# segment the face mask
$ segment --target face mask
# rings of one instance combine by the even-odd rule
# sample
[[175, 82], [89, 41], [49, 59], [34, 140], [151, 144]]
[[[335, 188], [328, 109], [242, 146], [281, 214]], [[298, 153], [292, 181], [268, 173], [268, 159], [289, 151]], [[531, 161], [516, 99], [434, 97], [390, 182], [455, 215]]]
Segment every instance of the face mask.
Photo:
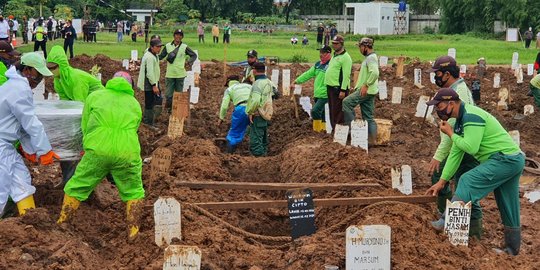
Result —
[[443, 72], [442, 76], [436, 76], [434, 77], [436, 85], [439, 87], [445, 87], [443, 86], [447, 83], [448, 79], [443, 81], [443, 79], [442, 79], [444, 75], [444, 74]]
[[438, 116], [441, 120], [446, 121], [450, 118], [453, 112], [453, 108], [450, 112], [446, 111], [448, 110], [448, 104], [444, 109], [440, 110], [436, 110], [436, 112]]
[[331, 58], [331, 54], [329, 53], [325, 53], [327, 54], [320, 55], [320, 59], [322, 64], [326, 64]]
[[366, 50], [361, 50], [361, 54], [364, 56], [367, 56], [368, 55], [368, 51]]

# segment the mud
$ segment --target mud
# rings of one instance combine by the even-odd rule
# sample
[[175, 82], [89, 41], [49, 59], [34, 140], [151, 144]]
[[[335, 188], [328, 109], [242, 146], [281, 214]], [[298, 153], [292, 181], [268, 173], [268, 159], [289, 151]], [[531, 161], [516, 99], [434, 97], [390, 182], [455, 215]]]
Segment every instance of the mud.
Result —
[[[359, 190], [314, 192], [315, 198], [327, 198], [401, 195], [391, 188], [390, 168], [407, 164], [412, 166], [414, 195], [422, 194], [431, 185], [426, 169], [439, 140], [437, 128], [413, 116], [420, 95], [434, 95], [437, 88], [429, 82], [428, 64], [414, 61], [405, 67], [405, 78], [396, 78], [393, 66], [383, 69], [381, 79], [387, 80], [390, 98], [392, 86], [404, 87], [402, 104], [391, 104], [390, 100], [376, 101], [376, 118], [393, 119], [392, 136], [389, 145], [373, 147], [367, 153], [361, 149], [335, 144], [329, 135], [312, 133], [309, 117], [300, 111], [300, 119], [294, 118], [294, 105], [288, 96], [275, 101], [275, 115], [269, 130], [270, 139], [269, 156], [258, 158], [250, 157], [246, 139], [234, 155], [223, 154], [223, 142], [229, 122], [217, 125], [219, 108], [224, 88], [223, 66], [220, 62], [204, 64], [200, 82], [200, 102], [194, 106], [185, 127], [185, 135], [173, 141], [166, 136], [167, 119], [164, 115], [157, 123], [159, 130], [155, 131], [143, 125], [139, 131], [143, 158], [149, 157], [157, 147], [167, 147], [174, 153], [169, 175], [153, 182], [149, 181], [150, 169], [148, 163], [143, 166], [143, 179], [146, 189], [146, 198], [143, 204], [139, 237], [133, 242], [128, 242], [125, 205], [119, 198], [114, 186], [104, 181], [87, 202], [82, 203], [72, 220], [61, 225], [56, 225], [63, 194], [61, 187], [55, 187], [61, 177], [58, 164], [51, 167], [30, 166], [36, 190], [37, 209], [29, 211], [26, 216], [8, 218], [0, 221], [0, 269], [161, 269], [163, 262], [163, 250], [154, 244], [153, 217], [153, 203], [160, 196], [173, 196], [182, 203], [182, 239], [177, 244], [198, 246], [202, 251], [202, 269], [322, 269], [327, 263], [345, 268], [345, 230], [349, 225], [388, 224], [392, 229], [392, 269], [539, 269], [540, 241], [537, 236], [540, 232], [540, 201], [533, 204], [521, 198], [521, 216], [523, 231], [521, 254], [516, 257], [496, 254], [492, 249], [502, 246], [502, 227], [494, 198], [490, 196], [482, 201], [484, 209], [484, 237], [480, 240], [471, 240], [469, 247], [453, 247], [444, 236], [432, 230], [428, 222], [436, 218], [435, 204], [419, 205], [396, 203], [380, 203], [364, 207], [352, 206], [316, 208], [317, 234], [292, 241], [282, 241], [281, 236], [288, 236], [290, 229], [286, 209], [212, 210], [211, 216], [200, 212], [188, 203], [202, 202], [285, 199], [285, 191], [190, 190], [177, 184], [184, 181], [314, 182], [349, 183], [361, 182], [379, 183], [382, 187]], [[522, 121], [514, 120], [515, 115], [523, 112], [523, 105], [534, 103], [527, 95], [529, 75], [522, 85], [517, 85], [507, 68], [488, 68], [486, 79], [482, 81], [482, 102], [478, 105], [495, 115], [508, 130], [520, 129], [522, 150], [530, 157], [537, 158], [540, 144], [535, 141], [540, 123], [535, 113]], [[121, 67], [121, 63], [103, 56], [89, 57], [82, 54], [71, 61], [74, 67], [89, 70], [96, 64], [100, 65], [104, 83]], [[497, 111], [498, 90], [491, 87], [494, 72], [501, 72], [503, 87], [508, 87], [513, 99], [508, 111]], [[413, 85], [413, 68], [423, 68], [422, 90]], [[310, 65], [291, 65], [292, 75], [296, 76], [308, 69]], [[311, 82], [303, 87], [304, 96], [312, 93], [313, 86]], [[242, 69], [229, 67], [228, 74]], [[142, 103], [143, 95], [137, 91], [137, 97]], [[343, 222], [350, 216], [355, 217], [349, 222]]]

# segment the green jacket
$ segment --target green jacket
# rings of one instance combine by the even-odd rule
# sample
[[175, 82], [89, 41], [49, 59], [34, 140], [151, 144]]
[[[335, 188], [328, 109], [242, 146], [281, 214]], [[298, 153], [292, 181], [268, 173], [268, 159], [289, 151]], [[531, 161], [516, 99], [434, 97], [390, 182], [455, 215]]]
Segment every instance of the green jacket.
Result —
[[[460, 100], [466, 104], [474, 105], [474, 101], [472, 97], [472, 94], [465, 82], [461, 77], [449, 87], [453, 89], [459, 94]], [[452, 141], [447, 135], [440, 131], [440, 136], [441, 140], [439, 145], [433, 157], [435, 160], [442, 161], [447, 158], [450, 152], [452, 145]], [[451, 118], [447, 121], [453, 128], [455, 124], [456, 119]]]
[[350, 77], [352, 68], [352, 60], [349, 54], [345, 50], [340, 54], [334, 54], [328, 65], [325, 75], [325, 84], [329, 86], [338, 87], [343, 91], [349, 90], [350, 81]]
[[451, 138], [453, 143], [450, 154], [442, 173], [441, 179], [450, 180], [449, 177], [453, 176], [459, 167], [463, 157], [464, 153], [470, 154], [474, 157], [481, 163], [489, 159], [491, 155], [499, 152], [510, 155], [520, 153], [520, 148], [515, 143], [511, 137], [494, 116], [480, 108], [470, 104], [461, 103], [460, 114], [456, 121], [454, 129], [454, 133]]
[[[184, 43], [180, 43], [178, 51], [175, 59], [172, 64], [167, 61], [166, 75], [164, 76], [167, 78], [186, 78], [187, 74], [185, 67], [185, 62], [187, 57], [189, 57], [188, 63], [192, 64], [197, 59], [197, 55]], [[164, 48], [160, 54], [159, 57], [160, 60], [166, 59], [167, 55], [171, 52], [174, 51], [176, 47], [173, 41], [165, 44]]]
[[255, 77], [253, 73], [253, 68], [248, 63], [248, 66], [244, 69], [242, 83], [250, 83], [250, 84], [254, 82], [255, 81]]
[[233, 80], [229, 82], [229, 87], [225, 90], [220, 109], [220, 114], [219, 116], [221, 120], [225, 119], [231, 100], [234, 106], [247, 102], [249, 98], [252, 88], [251, 84], [240, 83], [237, 81]]
[[82, 70], [71, 67], [65, 52], [61, 46], [57, 45], [51, 48], [51, 50], [47, 57], [47, 61], [53, 63], [58, 64], [60, 73], [59, 77], [54, 76], [54, 87], [61, 100], [71, 100], [84, 102], [89, 94], [95, 91], [104, 89], [104, 88], [100, 81], [94, 76]]
[[7, 68], [5, 64], [0, 61], [0, 85], [4, 84], [8, 79], [7, 78], [5, 75], [5, 74], [7, 70]]
[[265, 104], [267, 100], [272, 98], [273, 93], [273, 89], [272, 82], [264, 75], [255, 76], [256, 80], [253, 85], [248, 101], [246, 109], [246, 114], [253, 115], [260, 108]]
[[159, 85], [160, 73], [160, 69], [158, 56], [154, 54], [148, 49], [143, 56], [141, 63], [139, 75], [138, 79], [137, 84], [140, 90], [145, 90], [144, 86], [145, 78], [148, 78], [149, 82], [152, 86]]
[[327, 90], [325, 82], [325, 74], [328, 67], [328, 63], [323, 64], [319, 61], [308, 70], [299, 76], [294, 82], [296, 84], [302, 84], [315, 76], [314, 87], [314, 98], [327, 98]]
[[85, 151], [92, 151], [98, 155], [121, 158], [123, 160], [136, 160], [140, 159], [140, 146], [137, 132], [142, 117], [142, 113], [140, 105], [134, 96], [134, 92], [131, 85], [123, 78], [117, 77], [108, 81], [104, 90], [97, 91], [89, 95], [84, 106], [81, 123], [81, 127], [83, 135], [83, 147]]
[[374, 95], [378, 94], [378, 87], [379, 69], [378, 58], [375, 53], [370, 53], [362, 63], [359, 76], [358, 81], [355, 87], [356, 90], [360, 89], [364, 85], [368, 85], [368, 90], [367, 94]]
[[531, 79], [530, 84], [531, 85], [536, 88], [539, 89], [540, 89], [540, 74], [537, 75]]

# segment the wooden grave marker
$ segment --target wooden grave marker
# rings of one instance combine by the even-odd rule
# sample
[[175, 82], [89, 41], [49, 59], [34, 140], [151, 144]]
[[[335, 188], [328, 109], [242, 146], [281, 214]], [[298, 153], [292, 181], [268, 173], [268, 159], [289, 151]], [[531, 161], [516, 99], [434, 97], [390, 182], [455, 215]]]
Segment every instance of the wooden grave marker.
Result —
[[170, 167], [172, 160], [172, 151], [167, 148], [160, 147], [153, 151], [152, 158], [150, 165], [151, 170], [150, 173], [150, 178], [149, 187], [151, 187], [153, 182], [157, 180], [160, 175], [168, 175]]
[[410, 166], [408, 165], [402, 165], [401, 168], [392, 168], [391, 171], [392, 184], [392, 188], [397, 189], [402, 193], [406, 195], [408, 195], [412, 194], [413, 190], [412, 189], [412, 170]]
[[349, 126], [347, 125], [336, 124], [335, 127], [334, 137], [333, 142], [336, 142], [344, 146], [348, 143], [347, 142], [349, 131]]
[[274, 69], [272, 70], [271, 79], [272, 83], [276, 86], [280, 85], [279, 84], [279, 69]]
[[402, 95], [403, 89], [402, 87], [393, 87], [392, 92], [392, 103], [395, 104], [401, 104], [402, 99]]
[[497, 110], [508, 110], [508, 102], [507, 102], [509, 99], [509, 92], [507, 88], [501, 88], [499, 91], [499, 100], [497, 104]]
[[283, 95], [286, 96], [290, 96], [290, 88], [291, 70], [289, 69], [283, 69], [282, 72], [282, 87]]
[[397, 62], [396, 75], [397, 77], [402, 78], [404, 75], [404, 57], [401, 56], [397, 58]]
[[358, 147], [359, 147], [367, 151], [368, 151], [368, 125], [367, 121], [363, 121], [363, 120], [358, 119], [351, 122], [351, 146]]
[[190, 93], [188, 92], [174, 92], [173, 97], [173, 102], [171, 116], [174, 116], [179, 119], [184, 118], [188, 118], [189, 116], [189, 107]]
[[291, 237], [295, 239], [302, 236], [307, 236], [312, 234], [316, 232], [315, 221], [315, 213], [313, 199], [313, 194], [310, 188], [305, 188], [303, 189], [294, 189], [288, 190], [286, 194], [288, 205], [288, 210], [291, 227]]
[[353, 225], [348, 227], [346, 233], [346, 270], [366, 270], [370, 269], [385, 270], [391, 270], [391, 228], [387, 225], [367, 225], [357, 226]]
[[172, 115], [169, 117], [169, 121], [167, 135], [169, 138], [173, 140], [182, 136], [183, 134], [184, 125], [185, 121], [185, 117], [180, 119]]
[[471, 201], [466, 204], [461, 201], [451, 202], [447, 199], [446, 203], [445, 220], [444, 231], [447, 235], [449, 240], [451, 244], [455, 246], [460, 245], [468, 246], [469, 234], [471, 211]]
[[171, 245], [165, 249], [164, 253], [164, 257], [163, 270], [200, 270], [201, 266], [201, 262], [202, 254], [201, 250], [195, 246]]
[[500, 88], [501, 78], [500, 73], [495, 73], [494, 76], [494, 81], [493, 79], [494, 85], [493, 83], [493, 88]]
[[174, 238], [180, 240], [182, 239], [181, 226], [181, 205], [175, 198], [171, 197], [159, 197], [154, 204], [155, 237], [155, 243], [160, 247], [165, 244], [169, 245]]
[[386, 100], [388, 97], [387, 84], [385, 80], [381, 81], [378, 81], [379, 97], [380, 100]]

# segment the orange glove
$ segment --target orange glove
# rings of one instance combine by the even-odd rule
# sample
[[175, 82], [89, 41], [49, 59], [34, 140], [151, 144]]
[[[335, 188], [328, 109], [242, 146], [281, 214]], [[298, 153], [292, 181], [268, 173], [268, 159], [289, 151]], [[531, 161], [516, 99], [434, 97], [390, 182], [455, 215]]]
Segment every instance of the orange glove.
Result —
[[54, 161], [54, 159], [60, 160], [60, 158], [56, 153], [51, 150], [52, 151], [50, 151], [44, 155], [42, 155], [39, 157], [39, 161], [41, 165], [49, 165], [53, 163]]
[[23, 150], [22, 146], [19, 146], [19, 151], [24, 158], [33, 163], [36, 163], [37, 161], [37, 157], [35, 153], [33, 154], [29, 154]]

